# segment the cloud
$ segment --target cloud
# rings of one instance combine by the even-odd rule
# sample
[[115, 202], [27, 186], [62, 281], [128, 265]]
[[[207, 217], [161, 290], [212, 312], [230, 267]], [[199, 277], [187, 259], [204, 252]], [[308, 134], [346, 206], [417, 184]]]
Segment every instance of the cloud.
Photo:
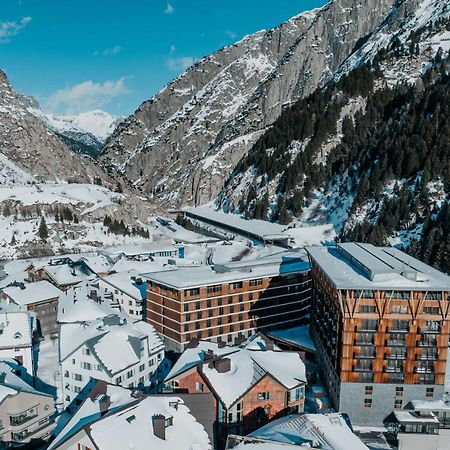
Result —
[[114, 55], [120, 53], [122, 50], [122, 46], [118, 45], [115, 46], [111, 48], [108, 48], [103, 51], [103, 55], [107, 56], [112, 55]]
[[123, 77], [114, 81], [109, 80], [102, 83], [95, 83], [91, 79], [80, 83], [57, 91], [50, 96], [45, 103], [47, 110], [54, 113], [75, 114], [89, 110], [101, 108], [115, 98], [126, 94], [130, 92], [125, 83], [129, 77]]
[[167, 3], [166, 10], [165, 8], [164, 14], [169, 14], [169, 15], [174, 13], [175, 10], [174, 9], [173, 5], [171, 3]]
[[172, 44], [170, 47], [170, 51], [169, 54], [172, 55], [176, 52], [176, 46]]
[[0, 42], [6, 43], [9, 42], [11, 37], [16, 35], [31, 22], [32, 18], [28, 16], [23, 18], [19, 21], [8, 21], [0, 22]]
[[166, 61], [166, 63], [169, 69], [176, 71], [183, 71], [187, 69], [189, 67], [195, 62], [195, 58], [191, 56], [182, 56], [178, 57], [169, 57]]
[[227, 30], [226, 32], [225, 30], [225, 34], [231, 39], [236, 39], [238, 36], [239, 35], [235, 32], [231, 30]]

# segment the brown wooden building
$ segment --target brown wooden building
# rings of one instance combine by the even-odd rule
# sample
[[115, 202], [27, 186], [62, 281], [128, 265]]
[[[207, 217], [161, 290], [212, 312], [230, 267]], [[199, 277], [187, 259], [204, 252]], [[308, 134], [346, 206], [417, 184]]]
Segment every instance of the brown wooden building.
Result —
[[378, 248], [368, 244], [346, 243], [333, 248], [317, 247], [308, 247], [313, 283], [313, 302], [311, 318], [312, 336], [316, 343], [318, 363], [325, 383], [335, 407], [342, 412], [348, 412], [355, 423], [368, 424], [379, 423], [395, 409], [399, 409], [409, 401], [423, 398], [436, 399], [441, 398], [443, 393], [450, 329], [450, 278], [434, 269], [394, 248]]
[[250, 336], [256, 330], [264, 330], [295, 325], [301, 323], [309, 312], [311, 287], [309, 273], [309, 265], [305, 256], [294, 252], [286, 252], [274, 258], [268, 258], [247, 262], [238, 262], [221, 265], [179, 269], [145, 275], [147, 282], [147, 301], [146, 318], [165, 338], [167, 347], [180, 353], [192, 338], [217, 340], [223, 340], [230, 343], [239, 338]]

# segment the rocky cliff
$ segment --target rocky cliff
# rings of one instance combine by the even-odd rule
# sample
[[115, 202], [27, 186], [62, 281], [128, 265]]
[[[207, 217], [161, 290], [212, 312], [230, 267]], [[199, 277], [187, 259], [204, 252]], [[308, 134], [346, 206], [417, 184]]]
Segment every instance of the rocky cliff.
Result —
[[[394, 0], [332, 0], [322, 8], [297, 16], [273, 29], [258, 32], [199, 61], [147, 102], [143, 103], [133, 115], [120, 124], [106, 144], [99, 159], [110, 172], [119, 172], [129, 181], [162, 204], [167, 206], [205, 203], [216, 197], [228, 175], [261, 135], [280, 115], [287, 106], [327, 83], [348, 57], [358, 49], [382, 23], [392, 15], [407, 14], [407, 8], [397, 8]], [[407, 2], [413, 9], [419, 0]]]

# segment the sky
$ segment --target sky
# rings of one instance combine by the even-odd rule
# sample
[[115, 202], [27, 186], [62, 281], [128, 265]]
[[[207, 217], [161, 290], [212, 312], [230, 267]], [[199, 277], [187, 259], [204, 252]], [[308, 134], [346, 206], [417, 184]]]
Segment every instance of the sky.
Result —
[[274, 27], [300, 12], [322, 6], [326, 0], [173, 0], [169, 2], [160, 0], [0, 0], [0, 68], [5, 71], [15, 90], [35, 96], [44, 111], [59, 114], [76, 114], [87, 110], [100, 109], [119, 115], [129, 115], [144, 101], [148, 99], [197, 60], [258, 30]]

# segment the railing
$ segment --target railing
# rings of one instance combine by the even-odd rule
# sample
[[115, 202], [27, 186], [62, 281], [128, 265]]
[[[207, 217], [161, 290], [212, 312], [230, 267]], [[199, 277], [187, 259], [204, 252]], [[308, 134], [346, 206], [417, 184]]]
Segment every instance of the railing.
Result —
[[10, 424], [13, 426], [17, 426], [21, 425], [38, 416], [37, 411], [35, 413], [28, 415], [24, 414], [19, 416], [11, 416], [10, 419]]

